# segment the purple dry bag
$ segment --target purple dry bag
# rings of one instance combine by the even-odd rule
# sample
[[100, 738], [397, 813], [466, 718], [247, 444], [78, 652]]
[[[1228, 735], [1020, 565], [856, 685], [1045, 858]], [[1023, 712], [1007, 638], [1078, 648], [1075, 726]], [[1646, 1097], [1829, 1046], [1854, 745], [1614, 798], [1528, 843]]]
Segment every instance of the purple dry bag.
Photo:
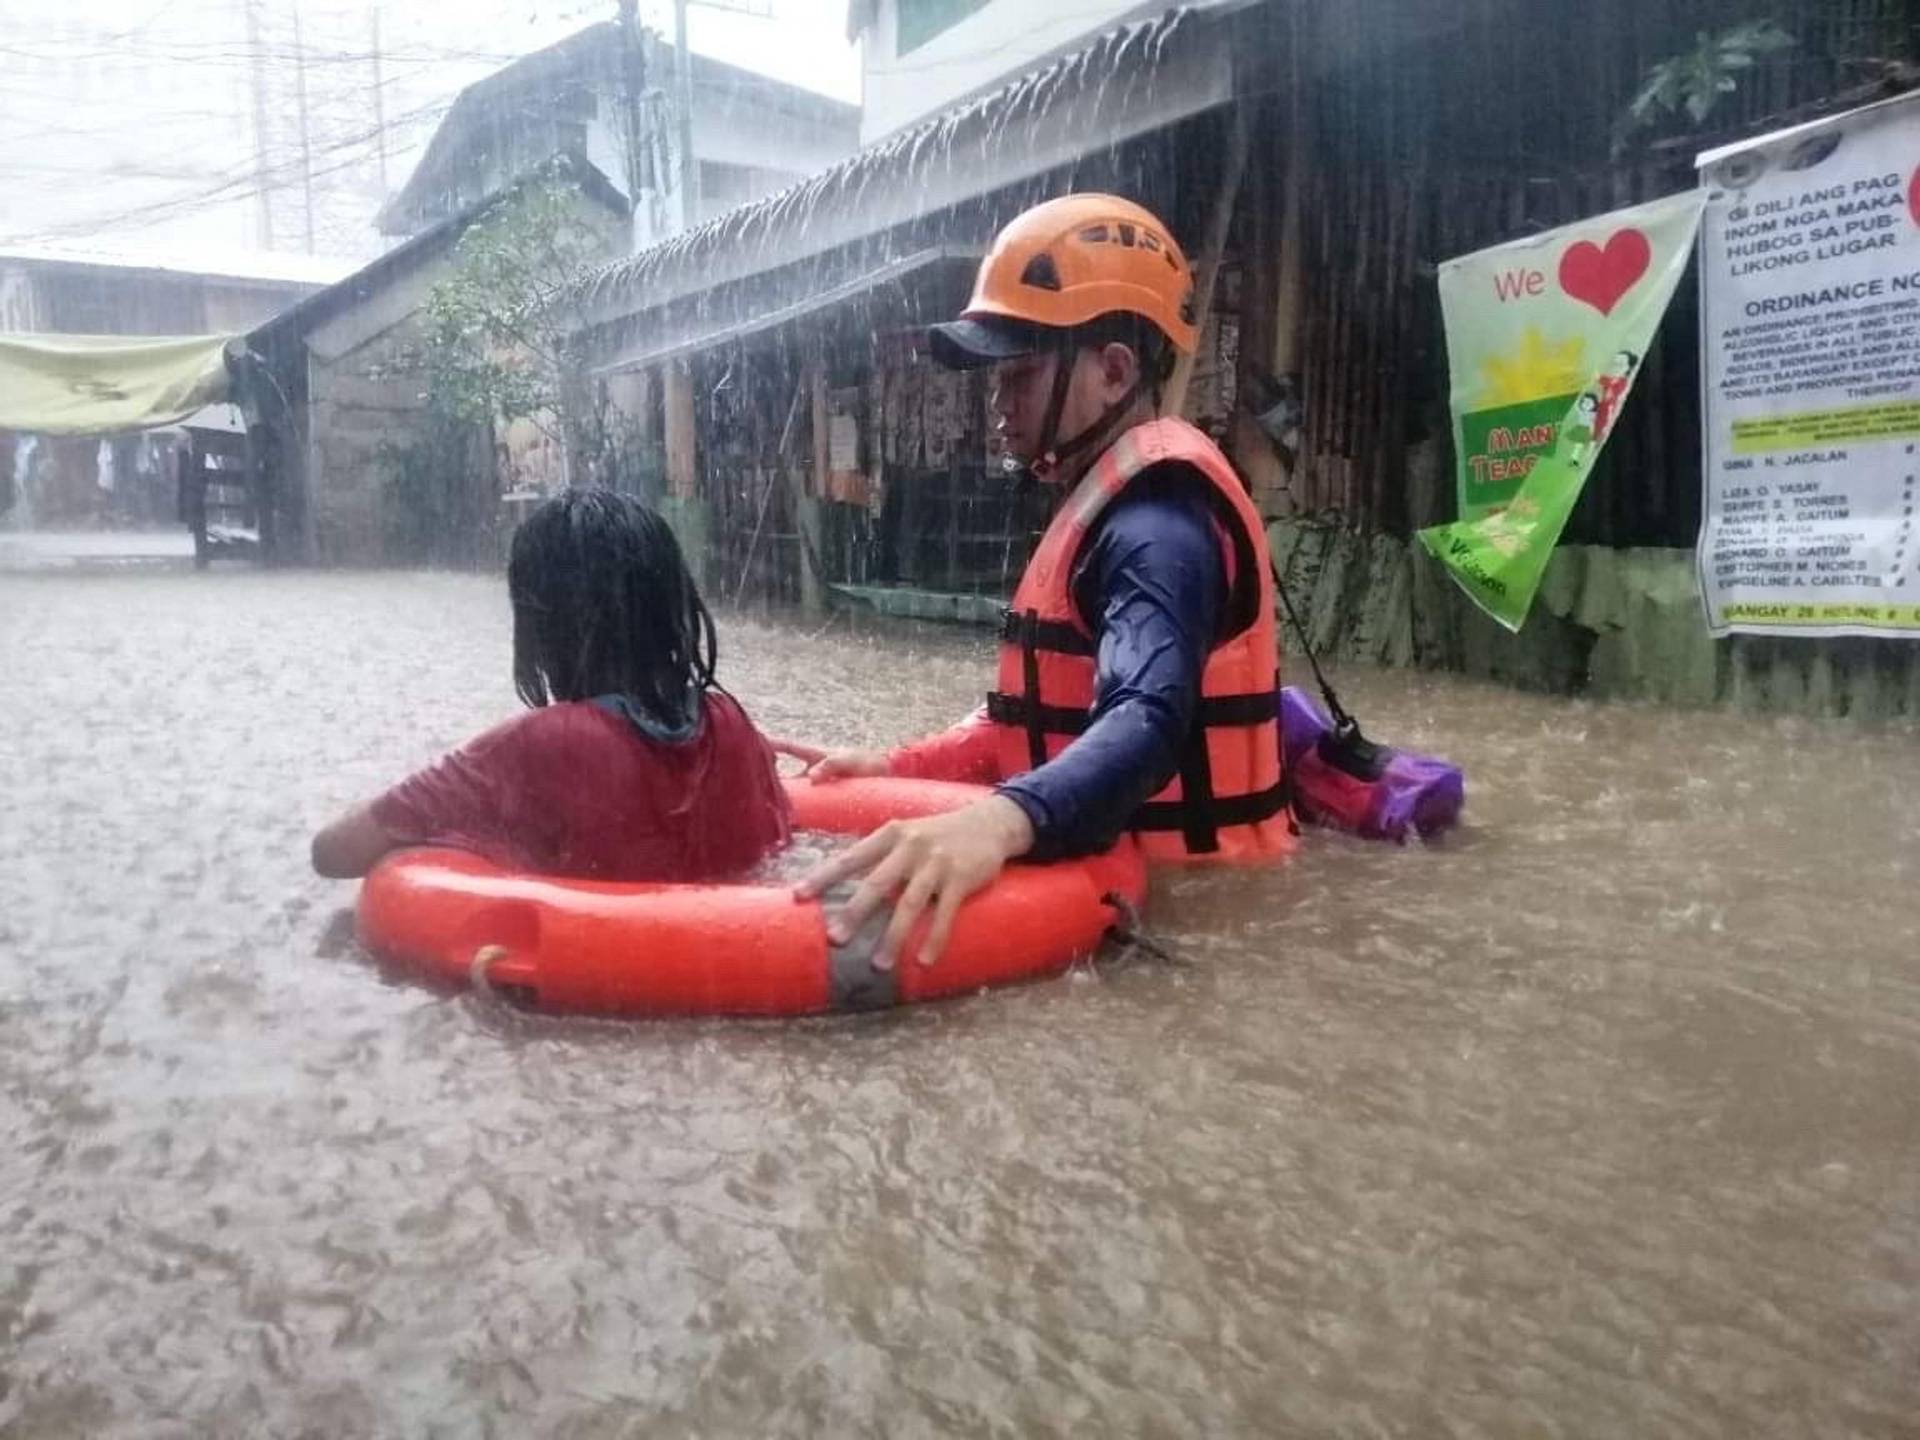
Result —
[[1296, 812], [1303, 821], [1329, 825], [1368, 837], [1403, 842], [1410, 828], [1426, 839], [1456, 824], [1464, 801], [1464, 778], [1460, 769], [1440, 760], [1367, 742], [1349, 716], [1339, 727], [1300, 689], [1285, 686], [1280, 694], [1279, 717], [1283, 753], [1293, 789]]

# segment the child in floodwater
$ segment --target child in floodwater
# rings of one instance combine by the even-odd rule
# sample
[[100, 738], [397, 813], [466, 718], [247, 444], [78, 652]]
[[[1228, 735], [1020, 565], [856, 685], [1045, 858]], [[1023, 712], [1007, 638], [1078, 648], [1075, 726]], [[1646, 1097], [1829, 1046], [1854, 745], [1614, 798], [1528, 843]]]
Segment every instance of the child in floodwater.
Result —
[[321, 830], [312, 841], [312, 863], [324, 877], [358, 878], [388, 851], [417, 844], [465, 848], [513, 868], [600, 879], [674, 881], [717, 879], [746, 869], [789, 839], [789, 808], [768, 746], [740, 706], [715, 680], [716, 632], [670, 529], [654, 511], [630, 498], [606, 491], [570, 491], [539, 506], [514, 534], [507, 576], [512, 608], [515, 688], [530, 710], [493, 728]]

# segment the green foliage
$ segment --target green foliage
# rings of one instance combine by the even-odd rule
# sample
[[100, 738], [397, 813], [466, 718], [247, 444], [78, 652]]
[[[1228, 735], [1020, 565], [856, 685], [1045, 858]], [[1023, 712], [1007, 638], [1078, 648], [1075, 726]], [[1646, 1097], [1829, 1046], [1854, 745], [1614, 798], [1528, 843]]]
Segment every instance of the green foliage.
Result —
[[601, 237], [580, 220], [575, 189], [557, 181], [521, 189], [474, 224], [458, 242], [452, 271], [432, 289], [423, 310], [418, 362], [426, 378], [428, 404], [466, 421], [507, 423], [557, 409], [570, 376], [560, 297], [590, 270], [602, 247]]
[[524, 186], [507, 196], [467, 229], [456, 246], [450, 272], [431, 289], [416, 319], [417, 336], [381, 371], [418, 380], [424, 411], [416, 438], [384, 448], [388, 537], [396, 558], [465, 564], [484, 557], [486, 533], [497, 509], [500, 480], [494, 465], [493, 436], [523, 419], [564, 440], [596, 427], [594, 417], [567, 402], [592, 393], [577, 361], [569, 354], [563, 298], [604, 253], [604, 238], [582, 219], [577, 188], [557, 179]]
[[1796, 45], [1795, 37], [1770, 20], [1754, 20], [1715, 33], [1698, 32], [1695, 47], [1653, 65], [1616, 128], [1616, 149], [1639, 131], [1671, 122], [1684, 114], [1695, 128], [1703, 124], [1723, 98], [1737, 90], [1741, 73], [1750, 70], [1764, 57], [1782, 52]]
[[386, 441], [379, 450], [383, 476], [381, 525], [385, 560], [401, 563], [471, 566], [485, 559], [493, 511], [498, 505], [498, 486], [493, 482], [485, 431], [430, 414], [405, 442]]

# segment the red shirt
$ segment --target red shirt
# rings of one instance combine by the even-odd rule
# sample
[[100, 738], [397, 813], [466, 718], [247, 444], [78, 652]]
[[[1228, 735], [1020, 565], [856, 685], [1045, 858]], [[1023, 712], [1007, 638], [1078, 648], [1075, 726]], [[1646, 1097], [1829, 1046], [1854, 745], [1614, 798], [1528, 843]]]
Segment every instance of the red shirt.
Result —
[[441, 844], [471, 850], [510, 867], [554, 874], [628, 881], [709, 881], [743, 872], [790, 837], [790, 811], [770, 749], [736, 701], [722, 692], [709, 691], [702, 696], [702, 715], [690, 739], [680, 742], [651, 739], [625, 716], [591, 702], [565, 702], [529, 710], [493, 728], [397, 785], [373, 803], [374, 820], [406, 843]]

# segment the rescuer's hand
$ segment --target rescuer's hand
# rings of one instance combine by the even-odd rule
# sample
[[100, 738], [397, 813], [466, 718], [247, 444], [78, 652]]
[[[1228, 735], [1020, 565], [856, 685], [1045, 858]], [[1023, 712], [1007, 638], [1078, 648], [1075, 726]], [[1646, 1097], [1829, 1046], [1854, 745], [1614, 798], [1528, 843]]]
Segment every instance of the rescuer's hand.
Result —
[[893, 821], [810, 872], [794, 888], [798, 898], [813, 899], [842, 880], [864, 875], [849, 902], [829, 920], [828, 935], [833, 944], [842, 944], [890, 901], [894, 915], [872, 961], [877, 969], [891, 968], [918, 922], [931, 906], [931, 921], [917, 954], [921, 964], [932, 965], [944, 950], [961, 903], [993, 880], [1008, 861], [1026, 853], [1034, 843], [1034, 832], [1026, 813], [1014, 802], [996, 794], [960, 810], [915, 820]]
[[804, 773], [817, 780], [884, 776], [890, 773], [886, 752], [846, 748], [831, 750], [805, 743], [770, 737], [767, 744], [776, 752], [800, 760], [804, 767]]

